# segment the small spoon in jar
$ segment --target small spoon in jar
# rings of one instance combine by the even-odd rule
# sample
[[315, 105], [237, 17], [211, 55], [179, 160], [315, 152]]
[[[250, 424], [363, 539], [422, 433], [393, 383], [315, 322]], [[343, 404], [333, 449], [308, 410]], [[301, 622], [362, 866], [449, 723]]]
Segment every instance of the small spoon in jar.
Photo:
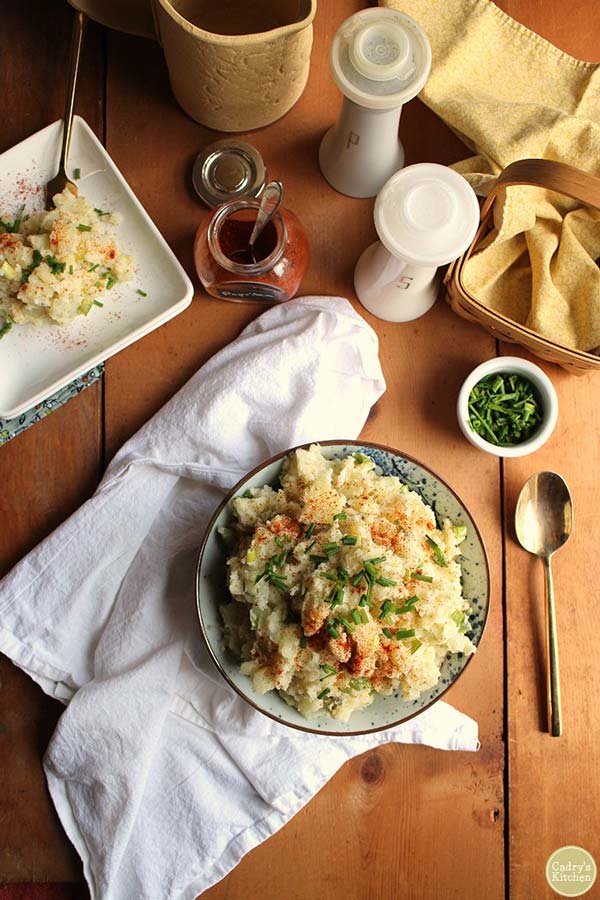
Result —
[[249, 251], [254, 264], [258, 262], [255, 255], [254, 248], [256, 243], [262, 232], [278, 211], [281, 206], [283, 195], [283, 186], [281, 182], [277, 181], [272, 181], [267, 184], [262, 193], [256, 220], [249, 240], [248, 249], [241, 249], [234, 252], [231, 256], [240, 255], [245, 255]]

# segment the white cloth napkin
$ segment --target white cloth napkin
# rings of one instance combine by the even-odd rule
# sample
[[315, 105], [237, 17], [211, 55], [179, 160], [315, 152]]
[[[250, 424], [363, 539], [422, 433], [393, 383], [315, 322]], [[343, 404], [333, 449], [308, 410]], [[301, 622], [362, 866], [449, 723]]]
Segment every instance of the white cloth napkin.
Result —
[[93, 497], [12, 571], [0, 585], [0, 648], [48, 692], [68, 704], [44, 758], [49, 787], [64, 827], [81, 856], [93, 900], [190, 900], [224, 876], [250, 849], [284, 825], [349, 757], [390, 739], [465, 751], [477, 749], [477, 723], [442, 702], [398, 728], [365, 738], [331, 738], [299, 734], [256, 713], [229, 689], [209, 660], [199, 638], [194, 606], [194, 562], [205, 524], [226, 489], [264, 458], [301, 442], [357, 437], [372, 405], [385, 390], [375, 334], [344, 299], [310, 297], [268, 310], [207, 364], [116, 456]]

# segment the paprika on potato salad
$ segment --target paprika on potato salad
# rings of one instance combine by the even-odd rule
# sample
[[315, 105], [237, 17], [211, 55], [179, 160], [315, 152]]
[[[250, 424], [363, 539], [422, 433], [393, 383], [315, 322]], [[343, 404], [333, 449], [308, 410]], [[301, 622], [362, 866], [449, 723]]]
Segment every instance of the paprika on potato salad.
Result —
[[342, 721], [373, 702], [374, 695], [399, 692], [410, 701], [439, 682], [441, 665], [447, 653], [472, 653], [476, 650], [469, 638], [469, 602], [462, 596], [459, 554], [467, 527], [446, 521], [438, 529], [433, 510], [399, 478], [379, 474], [371, 457], [359, 453], [340, 459], [326, 459], [316, 444], [307, 450], [297, 449], [283, 461], [280, 489], [254, 488], [233, 500], [234, 528], [221, 531], [230, 548], [228, 583], [233, 602], [222, 604], [225, 644], [236, 657], [258, 693], [277, 689], [285, 700], [307, 718], [322, 711]]

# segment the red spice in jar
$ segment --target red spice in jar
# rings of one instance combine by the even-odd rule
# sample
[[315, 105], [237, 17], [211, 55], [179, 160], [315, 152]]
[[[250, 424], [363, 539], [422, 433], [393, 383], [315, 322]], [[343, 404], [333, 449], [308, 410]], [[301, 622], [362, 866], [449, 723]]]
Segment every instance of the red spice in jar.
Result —
[[308, 266], [309, 249], [306, 234], [297, 217], [288, 209], [280, 209], [263, 231], [254, 248], [254, 259], [249, 249], [249, 241], [259, 207], [259, 201], [252, 198], [245, 198], [224, 204], [215, 211], [210, 220], [198, 229], [194, 249], [196, 268], [203, 286], [213, 296], [239, 302], [255, 299], [271, 302], [281, 302], [291, 299], [297, 291]]
[[274, 251], [277, 245], [277, 232], [275, 227], [270, 221], [265, 227], [250, 250], [250, 240], [255, 222], [240, 220], [233, 216], [225, 219], [219, 233], [219, 244], [224, 255], [229, 259], [242, 264], [252, 265], [265, 259]]

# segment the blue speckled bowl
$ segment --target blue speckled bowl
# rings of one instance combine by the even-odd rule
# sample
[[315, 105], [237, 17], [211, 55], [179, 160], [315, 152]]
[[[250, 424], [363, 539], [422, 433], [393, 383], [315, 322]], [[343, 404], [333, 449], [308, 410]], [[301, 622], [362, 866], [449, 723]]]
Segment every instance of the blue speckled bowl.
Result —
[[[220, 527], [230, 524], [232, 516], [230, 500], [250, 487], [261, 487], [266, 484], [277, 485], [283, 457], [297, 448], [292, 448], [262, 464], [251, 472], [232, 489], [211, 520], [199, 553], [197, 569], [197, 606], [201, 630], [211, 656], [220, 672], [235, 691], [258, 711], [291, 727], [307, 732], [334, 735], [366, 734], [396, 725], [421, 712], [441, 696], [466, 668], [470, 658], [460, 654], [448, 655], [443, 665], [440, 680], [436, 686], [416, 700], [407, 702], [399, 695], [377, 696], [371, 706], [352, 715], [348, 723], [339, 722], [324, 714], [308, 720], [290, 706], [274, 690], [261, 696], [253, 690], [250, 678], [241, 674], [238, 663], [222, 647], [222, 625], [219, 607], [227, 591], [225, 554], [218, 533]], [[430, 470], [412, 458], [381, 445], [348, 441], [331, 441], [320, 445], [325, 457], [337, 459], [358, 451], [372, 457], [382, 474], [397, 476], [419, 494], [433, 509], [439, 521], [448, 518], [456, 524], [464, 523], [467, 527], [467, 536], [462, 545], [463, 592], [471, 605], [472, 640], [477, 646], [481, 639], [487, 619], [489, 604], [489, 566], [482, 538], [467, 509], [450, 487]]]

